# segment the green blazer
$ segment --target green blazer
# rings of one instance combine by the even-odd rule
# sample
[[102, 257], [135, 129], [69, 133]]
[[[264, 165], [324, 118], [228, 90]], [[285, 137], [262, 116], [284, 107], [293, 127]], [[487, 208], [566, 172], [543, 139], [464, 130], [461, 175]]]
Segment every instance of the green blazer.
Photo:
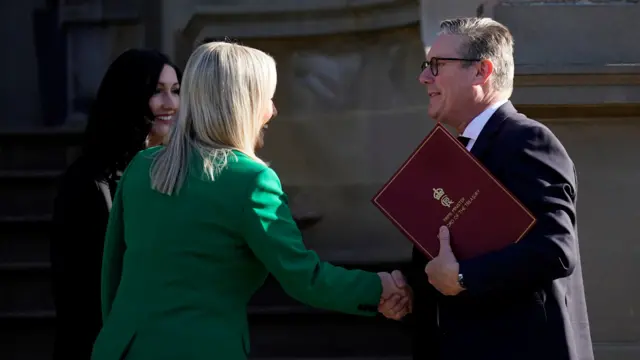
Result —
[[153, 152], [159, 151], [158, 147], [140, 152], [133, 160], [120, 180], [109, 219], [105, 242], [102, 276], [102, 308], [104, 325], [94, 345], [92, 360], [120, 360], [126, 353], [127, 359], [180, 360], [215, 359], [234, 360], [246, 359], [249, 349], [247, 305], [251, 297], [263, 284], [269, 272], [274, 275], [288, 294], [298, 300], [315, 307], [364, 316], [375, 316], [382, 290], [378, 274], [357, 270], [349, 270], [321, 261], [316, 253], [306, 248], [290, 212], [278, 177], [272, 169], [235, 150], [226, 167], [213, 182], [205, 176], [201, 155], [192, 155], [188, 174], [178, 195], [168, 196], [151, 189], [149, 175]]

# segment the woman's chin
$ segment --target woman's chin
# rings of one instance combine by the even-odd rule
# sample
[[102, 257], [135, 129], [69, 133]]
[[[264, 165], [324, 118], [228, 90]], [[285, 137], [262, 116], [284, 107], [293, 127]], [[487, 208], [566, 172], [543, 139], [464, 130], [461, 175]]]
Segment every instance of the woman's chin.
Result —
[[265, 130], [263, 129], [262, 128], [256, 140], [256, 142], [254, 148], [254, 152], [256, 152], [261, 149], [263, 148], [264, 144]]
[[154, 126], [147, 139], [147, 147], [151, 147], [155, 146], [160, 145], [165, 141], [167, 136], [169, 132], [169, 127], [167, 126], [158, 127], [154, 125]]
[[153, 125], [153, 126], [151, 130], [151, 134], [155, 137], [163, 137], [167, 135], [169, 133], [171, 125], [170, 123], [160, 122], [161, 121], [156, 121]]

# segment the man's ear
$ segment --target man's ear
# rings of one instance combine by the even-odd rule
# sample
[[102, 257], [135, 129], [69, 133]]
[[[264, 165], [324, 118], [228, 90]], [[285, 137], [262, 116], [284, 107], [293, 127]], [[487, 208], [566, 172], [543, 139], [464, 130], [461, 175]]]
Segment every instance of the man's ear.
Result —
[[494, 69], [494, 66], [491, 60], [485, 59], [479, 62], [476, 66], [476, 78], [475, 85], [484, 85], [492, 74]]

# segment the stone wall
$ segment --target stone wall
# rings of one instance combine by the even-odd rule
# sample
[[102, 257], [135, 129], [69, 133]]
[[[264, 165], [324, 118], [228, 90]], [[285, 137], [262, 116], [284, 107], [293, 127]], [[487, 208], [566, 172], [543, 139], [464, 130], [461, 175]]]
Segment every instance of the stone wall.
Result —
[[3, 70], [3, 79], [0, 83], [0, 106], [3, 110], [3, 114], [0, 118], [0, 127], [29, 127], [38, 123], [41, 116], [39, 86], [36, 51], [34, 40], [34, 32], [32, 18], [33, 11], [38, 8], [44, 7], [46, 0], [26, 0], [24, 1], [4, 1], [0, 3], [0, 14], [2, 14], [2, 25], [0, 25], [0, 42], [5, 50], [0, 58], [0, 66]]
[[264, 3], [241, 1], [232, 6], [218, 2], [185, 9], [180, 1], [165, 0], [165, 21], [182, 30], [172, 38], [180, 40], [181, 45], [168, 47], [183, 64], [192, 47], [204, 41], [228, 36], [248, 45], [262, 49], [274, 56], [278, 64], [279, 80], [275, 101], [281, 115], [270, 126], [266, 146], [261, 155], [272, 162], [294, 202], [323, 216], [323, 220], [305, 235], [305, 241], [325, 259], [356, 262], [404, 259], [409, 255], [410, 245], [371, 204], [370, 199], [433, 124], [427, 120], [423, 91], [417, 81], [423, 56], [420, 39], [418, 3], [414, 1], [369, 0], [350, 3], [342, 1], [283, 1]]
[[279, 84], [275, 100], [281, 114], [270, 127], [263, 156], [270, 160], [294, 198], [298, 192], [306, 198], [303, 206], [312, 208], [324, 215], [324, 220], [306, 235], [306, 241], [327, 259], [357, 261], [396, 260], [408, 256], [409, 244], [369, 202], [375, 193], [392, 174], [432, 126], [425, 113], [424, 91], [416, 80], [422, 55], [418, 30], [416, 26], [345, 35], [281, 40], [250, 40], [245, 43], [268, 51], [277, 59], [279, 71]]

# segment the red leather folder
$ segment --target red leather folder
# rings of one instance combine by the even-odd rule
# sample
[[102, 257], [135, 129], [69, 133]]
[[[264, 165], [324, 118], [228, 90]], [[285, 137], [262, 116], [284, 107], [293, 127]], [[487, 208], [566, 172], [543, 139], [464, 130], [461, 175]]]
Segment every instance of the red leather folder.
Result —
[[536, 221], [535, 217], [452, 135], [441, 124], [437, 124], [400, 168], [372, 199], [373, 204], [378, 208], [429, 258], [437, 256], [439, 249], [438, 233], [441, 226], [446, 225], [450, 228], [452, 250], [458, 259], [464, 260], [503, 248], [520, 240], [532, 227]]

